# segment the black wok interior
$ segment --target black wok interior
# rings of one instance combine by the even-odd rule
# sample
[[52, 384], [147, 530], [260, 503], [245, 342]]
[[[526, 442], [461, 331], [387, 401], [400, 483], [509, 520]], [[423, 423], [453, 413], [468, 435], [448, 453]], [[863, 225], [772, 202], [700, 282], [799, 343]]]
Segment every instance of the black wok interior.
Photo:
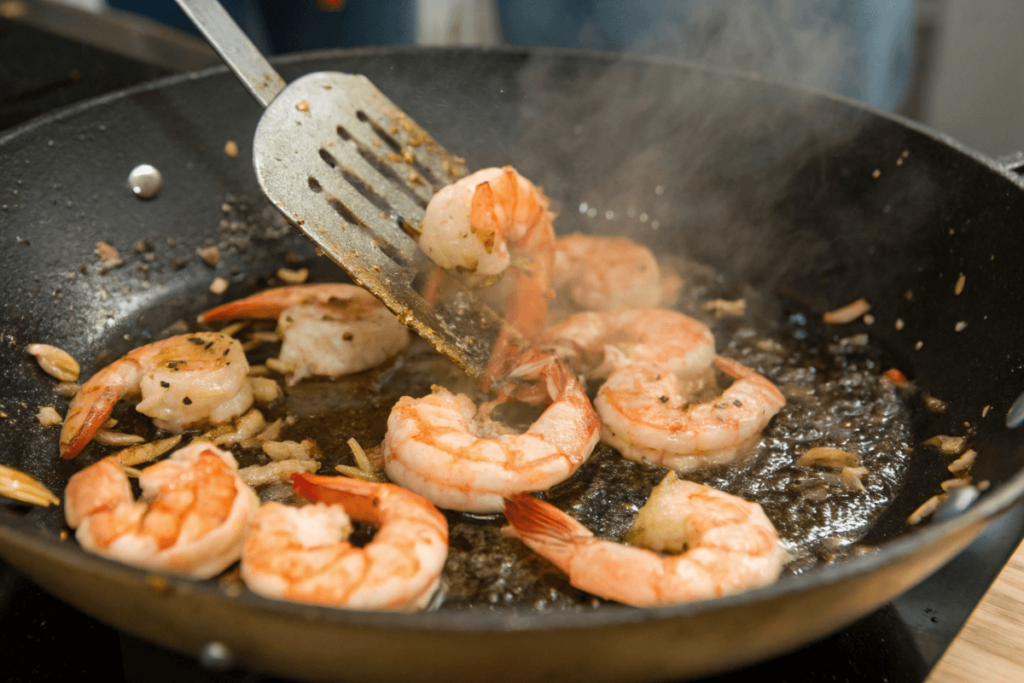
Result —
[[[276, 63], [286, 81], [315, 69], [363, 73], [450, 150], [464, 156], [470, 169], [510, 163], [553, 198], [559, 232], [628, 233], [661, 254], [684, 254], [765, 292], [781, 321], [803, 313], [813, 339], [864, 332], [921, 390], [950, 402], [944, 415], [930, 412], [915, 398], [915, 435], [966, 434], [979, 454], [973, 475], [992, 484], [982, 497], [1004, 496], [986, 515], [1002, 510], [1020, 493], [1024, 450], [1019, 434], [1005, 428], [1005, 414], [1023, 387], [1021, 239], [1017, 235], [1024, 194], [1009, 176], [926, 131], [845, 101], [735, 73], [658, 60], [617, 60], [609, 55], [550, 51], [407, 50], [317, 53]], [[314, 271], [311, 280], [333, 279], [337, 269], [295, 230], [284, 230], [258, 192], [251, 166], [251, 138], [261, 111], [232, 76], [219, 69], [130, 90], [37, 120], [0, 140], [0, 274], [4, 295], [0, 344], [0, 463], [25, 470], [56, 491], [86, 463], [58, 459], [56, 429], [43, 430], [33, 418], [39, 405], [67, 406], [23, 348], [34, 341], [59, 345], [81, 361], [85, 375], [198, 311], [266, 285], [289, 253]], [[949, 477], [943, 461], [924, 451], [914, 460], [908, 484], [864, 540], [876, 545], [909, 532], [904, 519]], [[64, 527], [61, 509], [31, 509], [0, 501], [0, 524], [41, 538], [52, 553], [78, 553], [77, 547], [57, 540]], [[876, 324], [855, 323], [838, 332], [820, 323], [822, 313], [861, 297], [870, 300]], [[154, 164], [165, 176], [161, 195], [149, 202], [134, 198], [125, 183], [129, 170], [138, 163]], [[99, 240], [117, 247], [125, 264], [104, 273], [94, 248]], [[214, 270], [196, 255], [197, 247], [222, 244], [222, 261]], [[232, 283], [223, 297], [207, 291], [216, 275]], [[237, 159], [222, 153], [227, 139], [238, 142]], [[595, 218], [579, 208], [584, 201], [601, 209]], [[953, 294], [959, 274], [967, 275], [962, 295]]]

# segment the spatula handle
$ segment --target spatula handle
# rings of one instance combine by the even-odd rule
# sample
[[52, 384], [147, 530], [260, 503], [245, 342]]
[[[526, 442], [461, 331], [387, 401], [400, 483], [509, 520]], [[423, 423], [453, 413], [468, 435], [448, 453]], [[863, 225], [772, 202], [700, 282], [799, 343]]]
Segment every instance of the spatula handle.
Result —
[[265, 108], [288, 85], [279, 75], [217, 0], [175, 0], [234, 73], [245, 85], [258, 102]]

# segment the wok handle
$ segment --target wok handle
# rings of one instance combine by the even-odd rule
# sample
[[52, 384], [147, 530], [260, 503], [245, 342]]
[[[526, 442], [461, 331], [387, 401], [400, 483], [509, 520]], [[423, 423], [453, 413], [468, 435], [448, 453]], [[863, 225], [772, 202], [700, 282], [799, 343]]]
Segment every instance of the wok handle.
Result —
[[175, 0], [178, 4], [224, 61], [264, 108], [288, 85], [269, 63], [217, 0]]

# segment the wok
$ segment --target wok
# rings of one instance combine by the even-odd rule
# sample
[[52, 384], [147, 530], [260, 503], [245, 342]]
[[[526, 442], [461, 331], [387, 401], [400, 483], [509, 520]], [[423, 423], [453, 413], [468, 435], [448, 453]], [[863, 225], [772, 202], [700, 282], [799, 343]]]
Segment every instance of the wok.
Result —
[[[979, 456], [973, 475], [992, 484], [967, 510], [910, 529], [905, 518], [948, 478], [944, 460], [924, 449], [913, 458], [906, 484], [864, 538], [878, 551], [791, 577], [767, 588], [708, 602], [641, 611], [613, 605], [582, 613], [475, 609], [407, 614], [361, 613], [274, 602], [250, 594], [228, 595], [218, 584], [159, 577], [89, 555], [59, 536], [64, 528], [61, 510], [0, 506], [0, 554], [47, 590], [116, 628], [194, 656], [216, 640], [247, 666], [293, 677], [364, 680], [652, 680], [708, 674], [772, 656], [838, 630], [915, 584], [951, 558], [1024, 494], [1024, 441], [1003, 419], [1022, 388], [1021, 306], [1023, 241], [1017, 234], [1024, 203], [1021, 183], [1009, 170], [915, 124], [843, 100], [737, 73], [671, 61], [552, 50], [426, 50], [401, 48], [313, 53], [276, 61], [286, 80], [317, 69], [363, 73], [472, 168], [510, 163], [543, 187], [561, 211], [558, 230], [620, 233], [633, 208], [651, 217], [637, 237], [660, 253], [684, 253], [769, 293], [779, 319], [804, 315], [811, 338], [831, 339], [819, 313], [863, 296], [872, 302], [876, 325], [855, 324], [840, 333], [864, 332], [923, 391], [950, 402], [944, 414], [915, 409], [914, 437], [968, 433]], [[84, 362], [85, 373], [153, 337], [164, 328], [222, 300], [207, 289], [216, 274], [230, 278], [229, 297], [263, 286], [290, 253], [322, 280], [338, 274], [295, 230], [284, 235], [265, 214], [248, 160], [259, 109], [225, 68], [145, 84], [37, 119], [0, 139], [2, 308], [0, 461], [34, 475], [57, 492], [84, 463], [57, 458], [56, 435], [35, 423], [36, 405], [65, 405], [23, 349], [32, 341], [58, 344]], [[161, 169], [165, 185], [156, 200], [141, 202], [126, 187], [127, 173], [139, 162]], [[99, 240], [118, 247], [126, 265], [103, 273], [93, 250]], [[219, 241], [228, 247], [215, 271], [196, 257], [196, 248]], [[229, 138], [240, 146], [237, 159], [222, 152]], [[595, 218], [576, 208], [585, 201], [603, 212]], [[967, 275], [963, 294], [953, 295], [960, 273]]]

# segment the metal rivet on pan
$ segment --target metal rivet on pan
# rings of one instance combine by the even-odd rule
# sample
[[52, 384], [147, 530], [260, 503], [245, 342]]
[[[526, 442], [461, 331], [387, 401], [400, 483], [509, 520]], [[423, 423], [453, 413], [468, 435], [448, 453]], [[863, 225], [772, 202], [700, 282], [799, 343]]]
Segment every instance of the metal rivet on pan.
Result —
[[1007, 427], [1012, 429], [1024, 424], [1024, 393], [1022, 393], [1016, 400], [1008, 412], [1006, 419], [1006, 423]]
[[134, 194], [143, 199], [150, 199], [156, 196], [162, 185], [162, 175], [157, 169], [148, 164], [141, 164], [132, 169], [127, 180]]
[[950, 491], [947, 498], [938, 508], [933, 516], [933, 520], [937, 522], [948, 520], [958, 516], [962, 513], [976, 501], [980, 494], [979, 490], [974, 485], [968, 485], [955, 488]]
[[222, 671], [227, 670], [232, 666], [233, 659], [232, 654], [228, 647], [219, 641], [210, 641], [204, 645], [201, 651], [199, 659], [201, 665], [206, 669]]

